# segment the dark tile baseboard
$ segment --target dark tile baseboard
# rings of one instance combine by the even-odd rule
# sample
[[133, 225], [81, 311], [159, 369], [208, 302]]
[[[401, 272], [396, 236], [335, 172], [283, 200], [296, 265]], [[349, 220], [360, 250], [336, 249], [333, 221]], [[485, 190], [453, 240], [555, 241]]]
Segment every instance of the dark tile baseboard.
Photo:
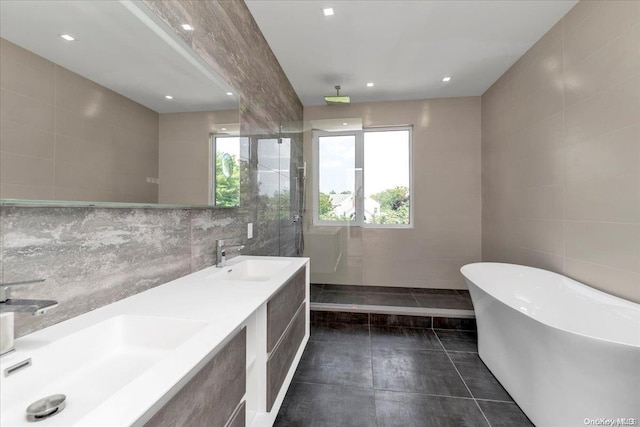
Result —
[[310, 323], [340, 323], [359, 324], [368, 325], [370, 314], [368, 313], [340, 312], [342, 311], [319, 311], [311, 310], [310, 315]]
[[444, 329], [461, 330], [476, 331], [477, 327], [475, 318], [463, 318], [445, 317], [433, 316], [433, 329]]
[[368, 313], [341, 311], [323, 311], [311, 310], [311, 323], [343, 323], [358, 324], [374, 326], [390, 326], [416, 328], [428, 328], [457, 330], [476, 331], [476, 322], [474, 318], [460, 318], [436, 316], [418, 316], [372, 313]]

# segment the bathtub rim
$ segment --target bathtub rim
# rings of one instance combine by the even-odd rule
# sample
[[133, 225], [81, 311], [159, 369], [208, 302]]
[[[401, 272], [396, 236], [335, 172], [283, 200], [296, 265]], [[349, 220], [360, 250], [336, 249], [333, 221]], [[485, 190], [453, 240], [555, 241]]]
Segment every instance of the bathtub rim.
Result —
[[[549, 320], [543, 319], [529, 313], [522, 312], [508, 302], [491, 293], [485, 288], [480, 285], [465, 273], [474, 266], [486, 265], [505, 266], [515, 267], [542, 272], [550, 275], [556, 278], [561, 278], [569, 281], [576, 285], [586, 287], [589, 291], [607, 298], [613, 299], [623, 305], [627, 305], [632, 309], [636, 309], [640, 314], [640, 304], [634, 302], [605, 292], [558, 273], [543, 269], [520, 264], [491, 262], [477, 262], [467, 264], [460, 268], [461, 273], [465, 279], [502, 304], [527, 317], [548, 327], [567, 333], [573, 334], [594, 340], [622, 346], [632, 349], [640, 349], [640, 324], [638, 329], [638, 333], [635, 343], [632, 336], [629, 340], [624, 340], [607, 338], [597, 335], [575, 330], [570, 328], [559, 326], [550, 322]], [[476, 313], [476, 318], [480, 317]]]

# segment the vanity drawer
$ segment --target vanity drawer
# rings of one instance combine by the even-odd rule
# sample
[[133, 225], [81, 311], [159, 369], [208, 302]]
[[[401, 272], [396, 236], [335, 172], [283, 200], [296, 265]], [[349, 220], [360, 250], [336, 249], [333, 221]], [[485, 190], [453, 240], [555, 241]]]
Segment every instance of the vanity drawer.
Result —
[[276, 344], [296, 313], [300, 304], [304, 301], [306, 294], [306, 272], [305, 268], [301, 268], [267, 303], [267, 352], [271, 352]]
[[246, 390], [246, 328], [243, 328], [199, 372], [166, 404], [144, 425], [148, 427], [164, 427], [201, 426], [222, 427], [226, 425], [236, 425], [227, 423], [234, 413]]
[[299, 307], [289, 328], [285, 333], [277, 346], [270, 355], [267, 361], [267, 410], [270, 411], [280, 390], [297, 352], [304, 338], [306, 330], [306, 317], [307, 315], [306, 304], [302, 303]]

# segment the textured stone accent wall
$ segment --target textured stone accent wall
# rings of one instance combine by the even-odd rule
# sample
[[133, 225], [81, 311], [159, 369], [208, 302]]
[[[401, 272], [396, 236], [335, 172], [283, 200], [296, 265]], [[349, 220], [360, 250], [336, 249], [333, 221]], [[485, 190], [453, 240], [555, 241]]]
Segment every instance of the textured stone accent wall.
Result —
[[2, 211], [4, 281], [15, 281], [36, 278], [46, 278], [46, 283], [16, 288], [12, 294], [17, 297], [58, 300], [59, 306], [42, 316], [16, 315], [17, 335], [22, 335], [92, 310], [178, 278], [213, 264], [215, 239], [231, 236], [245, 226], [243, 216], [229, 216], [224, 210], [107, 209], [85, 208], [32, 208], [4, 207]]
[[[297, 168], [302, 165], [302, 105], [252, 16], [243, 1], [217, 1], [183, 0], [179, 1], [145, 0], [146, 4], [161, 18], [196, 52], [215, 70], [229, 82], [240, 93], [240, 113], [241, 135], [248, 138], [251, 145], [250, 174], [252, 186], [248, 190], [251, 201], [249, 215], [254, 222], [256, 239], [247, 247], [247, 253], [266, 254], [296, 255], [296, 241], [301, 229], [291, 223], [291, 210], [294, 206], [287, 200], [296, 188]], [[291, 159], [288, 165], [275, 165], [265, 159], [265, 155], [271, 158], [278, 156]], [[271, 140], [281, 135], [291, 138], [291, 144], [271, 144]], [[188, 22], [194, 27], [194, 31], [184, 31], [180, 25]], [[279, 179], [277, 184], [268, 176], [274, 172]]]

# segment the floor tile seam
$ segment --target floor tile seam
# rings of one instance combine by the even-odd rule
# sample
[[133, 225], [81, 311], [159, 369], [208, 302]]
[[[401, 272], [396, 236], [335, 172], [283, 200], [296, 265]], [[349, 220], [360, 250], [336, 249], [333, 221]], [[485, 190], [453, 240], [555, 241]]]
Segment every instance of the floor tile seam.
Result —
[[432, 328], [434, 327], [430, 328], [435, 331], [434, 332], [440, 331], [451, 332], [472, 332], [477, 333], [477, 330], [461, 329], [440, 328]]
[[479, 398], [475, 398], [476, 401], [483, 401], [501, 403], [508, 403], [517, 405], [515, 401], [511, 400], [503, 400], [495, 399]]
[[335, 322], [319, 321], [310, 322], [310, 326], [317, 325], [323, 325], [336, 324], [351, 325], [355, 325], [368, 326], [368, 323], [361, 323], [341, 322]]
[[370, 346], [370, 339], [368, 339], [369, 343], [361, 342], [351, 342], [339, 341], [327, 340], [323, 340], [311, 339], [310, 337], [309, 342], [320, 343], [341, 344], [343, 344], [356, 347], [365, 347]]
[[447, 350], [433, 349], [402, 349], [384, 348], [385, 349], [378, 348], [374, 349], [379, 351], [383, 350], [392, 351], [402, 351], [423, 352], [431, 352], [439, 354], [444, 352], [445, 354]]
[[334, 324], [339, 323], [345, 325], [360, 325], [364, 326], [369, 324], [369, 323], [368, 319], [366, 322], [338, 322], [326, 320], [315, 320], [309, 323], [314, 324], [324, 325], [328, 323], [332, 323]]
[[309, 342], [318, 343], [337, 344], [341, 344], [345, 346], [362, 347], [370, 347], [370, 342], [369, 344], [361, 343], [347, 343], [339, 341], [318, 341], [310, 339], [309, 338]]
[[[369, 290], [372, 289], [381, 289], [392, 290], [397, 289], [407, 291], [422, 289], [432, 289], [430, 288], [420, 288], [404, 286], [388, 286], [366, 285], [361, 285], [339, 284], [322, 284], [323, 287], [330, 286], [338, 288], [346, 288], [355, 292], [365, 292], [365, 289]], [[319, 284], [313, 284], [317, 286]]]
[[478, 409], [487, 423], [488, 426], [491, 427], [491, 424], [488, 419], [472, 392], [455, 364], [446, 350], [446, 349], [437, 334], [435, 335], [445, 351], [447, 357], [453, 366], [459, 377], [463, 383], [468, 392], [472, 398]]
[[292, 383], [306, 384], [311, 385], [328, 386], [332, 387], [336, 387], [348, 389], [355, 389], [360, 390], [373, 391], [373, 380], [372, 383], [372, 387], [368, 388], [369, 387], [364, 387], [348, 385], [341, 384], [327, 383], [323, 383], [307, 381], [303, 381], [297, 380], [294, 378], [292, 381]]
[[322, 289], [322, 292], [334, 292], [342, 294], [363, 295], [413, 295], [413, 292], [399, 292], [387, 291], [383, 292], [377, 291], [362, 291], [340, 290], [326, 289]]
[[418, 348], [414, 347], [408, 348], [409, 347], [404, 348], [400, 347], [372, 347], [373, 350], [389, 350], [410, 351], [414, 351], [412, 350], [421, 351], [427, 351], [442, 352], [445, 350], [442, 350], [434, 348]]
[[[498, 402], [515, 402], [511, 397], [511, 400], [491, 399], [475, 397], [476, 396], [473, 397], [477, 400], [495, 401]], [[478, 355], [478, 353], [477, 352], [455, 351], [446, 350], [447, 355], [449, 356], [449, 353], [465, 353]], [[466, 365], [470, 366], [475, 369], [474, 364], [473, 362], [469, 363], [470, 362], [459, 362], [460, 365]], [[480, 362], [486, 369], [486, 365], [484, 365], [484, 363], [480, 358]], [[458, 365], [456, 362], [453, 362], [457, 369]], [[490, 371], [489, 372], [493, 375]], [[501, 383], [500, 386], [502, 386]]]
[[345, 325], [356, 326], [369, 327], [368, 323], [358, 323], [338, 322], [332, 322], [326, 321], [328, 322], [316, 322], [310, 323], [311, 325], [315, 324], [324, 325]]
[[475, 401], [475, 399], [471, 397], [446, 395], [430, 393], [424, 393], [413, 391], [398, 390], [381, 388], [376, 388], [374, 383], [374, 389], [373, 387], [374, 392], [387, 392], [396, 393], [409, 394], [421, 396], [436, 397], [441, 397], [451, 399], [459, 399]]
[[479, 355], [477, 351], [457, 350], [444, 350], [448, 353], [467, 353]]
[[371, 327], [386, 328], [396, 328], [413, 329], [426, 330], [430, 330], [433, 328], [429, 327], [407, 326], [386, 325], [381, 325], [373, 324], [375, 325], [371, 325]]

